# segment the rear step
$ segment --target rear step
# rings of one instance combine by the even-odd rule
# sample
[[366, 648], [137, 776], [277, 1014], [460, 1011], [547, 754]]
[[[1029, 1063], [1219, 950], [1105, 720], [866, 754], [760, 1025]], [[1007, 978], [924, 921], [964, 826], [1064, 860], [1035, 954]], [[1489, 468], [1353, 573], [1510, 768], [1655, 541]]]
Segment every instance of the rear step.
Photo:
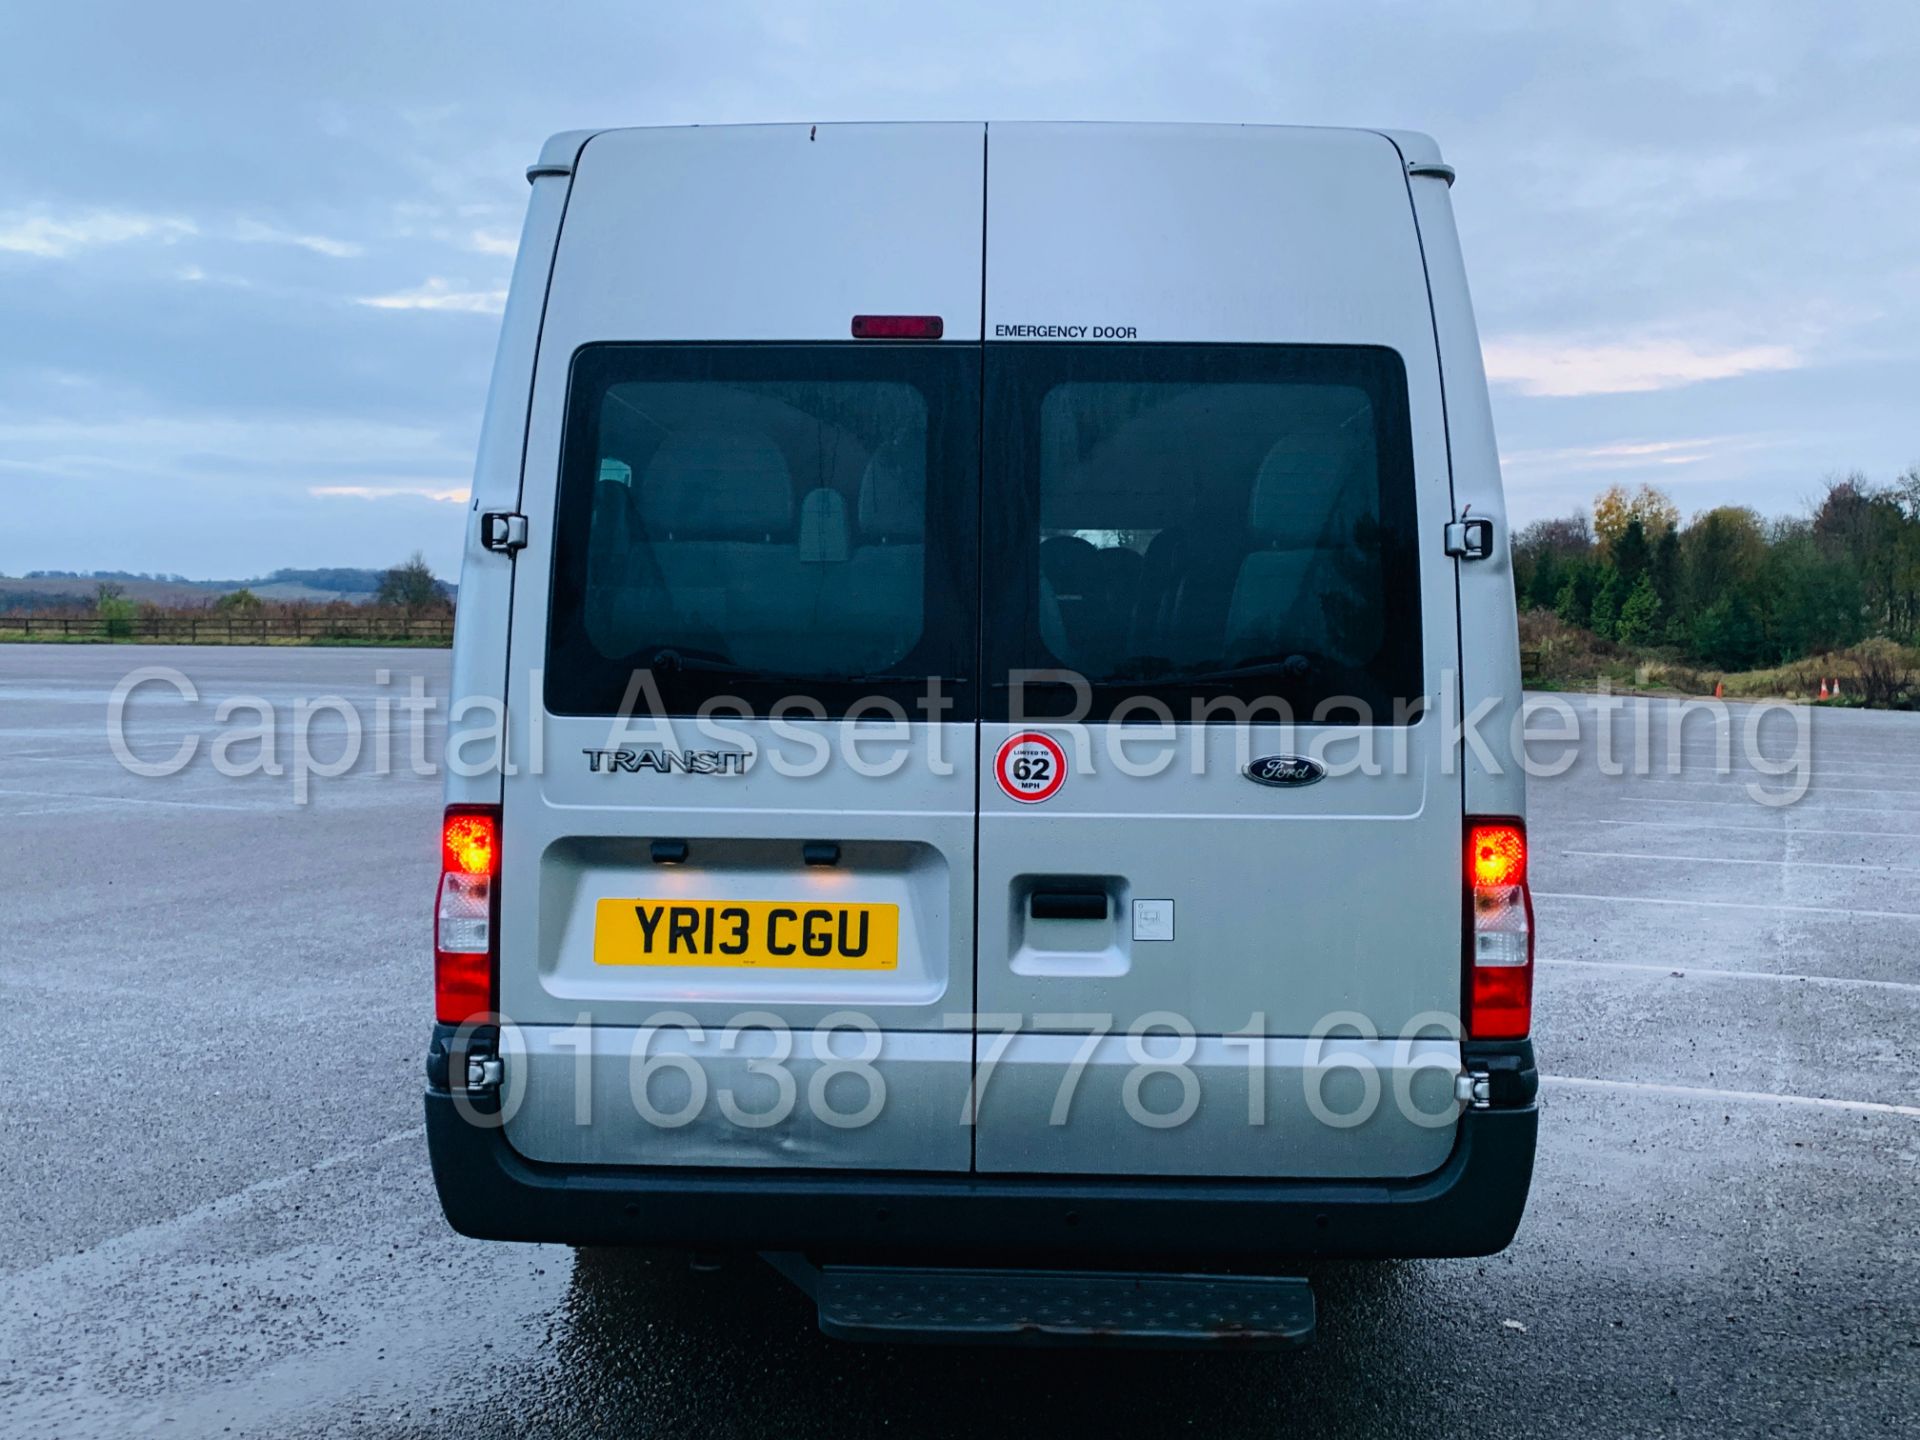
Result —
[[1315, 1301], [1303, 1278], [1056, 1270], [926, 1268], [852, 1265], [815, 1265], [802, 1255], [782, 1251], [764, 1257], [816, 1301], [821, 1332], [848, 1341], [1058, 1345], [1101, 1343], [1172, 1348], [1280, 1348], [1306, 1344], [1315, 1332]]

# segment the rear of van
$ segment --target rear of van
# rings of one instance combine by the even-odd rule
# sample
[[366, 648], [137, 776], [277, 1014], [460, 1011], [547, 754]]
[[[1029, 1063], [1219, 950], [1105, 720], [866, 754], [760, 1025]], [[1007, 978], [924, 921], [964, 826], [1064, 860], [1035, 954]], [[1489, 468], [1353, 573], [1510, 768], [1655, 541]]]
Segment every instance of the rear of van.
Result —
[[454, 1226], [481, 1237], [873, 1257], [1152, 1258], [1243, 1267], [1301, 1255], [1482, 1255], [1510, 1241], [1527, 1193], [1536, 1131], [1518, 661], [1496, 451], [1441, 157], [1424, 136], [1267, 127], [918, 124], [637, 129], [555, 137], [537, 166], [476, 471], [454, 661], [455, 693], [506, 716], [505, 763], [449, 776], [427, 1108], [435, 1178]]

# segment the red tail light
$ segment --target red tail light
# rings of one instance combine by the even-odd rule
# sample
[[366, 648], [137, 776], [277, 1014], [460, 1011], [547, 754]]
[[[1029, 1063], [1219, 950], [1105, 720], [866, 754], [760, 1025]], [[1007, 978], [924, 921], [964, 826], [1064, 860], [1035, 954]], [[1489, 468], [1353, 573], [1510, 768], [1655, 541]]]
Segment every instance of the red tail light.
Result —
[[852, 338], [885, 339], [940, 339], [943, 334], [943, 319], [937, 316], [899, 315], [857, 315], [852, 318]]
[[1486, 819], [1468, 823], [1465, 859], [1465, 970], [1466, 1032], [1471, 1039], [1518, 1039], [1530, 1034], [1533, 969], [1533, 919], [1528, 878], [1526, 835], [1523, 822], [1516, 819]]
[[435, 985], [436, 1019], [455, 1025], [497, 1009], [495, 978], [498, 949], [497, 922], [497, 879], [499, 872], [499, 812], [496, 806], [451, 806], [445, 813], [442, 836], [442, 867], [435, 912]]

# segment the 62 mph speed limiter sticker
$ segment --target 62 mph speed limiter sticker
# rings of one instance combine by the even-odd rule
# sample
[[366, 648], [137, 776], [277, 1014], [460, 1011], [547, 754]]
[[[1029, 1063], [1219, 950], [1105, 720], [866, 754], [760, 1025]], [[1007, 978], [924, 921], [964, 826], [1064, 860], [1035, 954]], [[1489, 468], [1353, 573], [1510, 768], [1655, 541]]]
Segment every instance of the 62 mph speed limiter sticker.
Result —
[[1017, 802], [1031, 804], [1047, 800], [1059, 791], [1066, 777], [1066, 757], [1062, 746], [1049, 735], [1039, 732], [1021, 732], [1011, 736], [1000, 746], [994, 761], [995, 778], [1003, 792]]

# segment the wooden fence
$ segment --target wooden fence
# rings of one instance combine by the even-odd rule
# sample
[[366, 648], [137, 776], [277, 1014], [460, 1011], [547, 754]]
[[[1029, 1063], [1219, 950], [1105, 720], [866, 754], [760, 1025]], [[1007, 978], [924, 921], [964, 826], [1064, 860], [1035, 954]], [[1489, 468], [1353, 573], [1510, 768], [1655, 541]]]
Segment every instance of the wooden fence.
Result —
[[359, 642], [407, 642], [451, 645], [453, 629], [452, 616], [411, 618], [371, 616], [299, 615], [254, 616], [213, 614], [180, 616], [76, 617], [0, 613], [0, 639], [52, 637], [109, 640], [150, 640], [189, 644], [237, 644]]

